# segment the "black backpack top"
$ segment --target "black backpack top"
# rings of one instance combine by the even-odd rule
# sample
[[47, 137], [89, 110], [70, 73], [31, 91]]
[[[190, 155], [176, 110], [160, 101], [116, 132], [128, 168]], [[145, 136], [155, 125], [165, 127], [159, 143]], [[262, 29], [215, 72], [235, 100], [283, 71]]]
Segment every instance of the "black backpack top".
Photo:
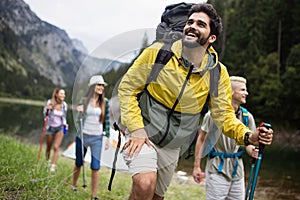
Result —
[[189, 9], [195, 4], [191, 3], [177, 3], [179, 4], [174, 4], [166, 6], [165, 10], [162, 15], [161, 17], [161, 21], [156, 30], [156, 41], [160, 41], [166, 43], [173, 42], [182, 38], [182, 35], [183, 29], [188, 19], [188, 15]]
[[166, 6], [164, 11], [161, 17], [161, 21], [158, 25], [156, 29], [156, 40], [153, 42], [163, 42], [164, 44], [160, 50], [158, 54], [154, 65], [146, 84], [146, 88], [149, 83], [156, 80], [157, 76], [160, 71], [173, 55], [171, 49], [173, 42], [182, 38], [183, 29], [188, 19], [189, 10], [195, 3], [186, 3], [182, 2], [182, 3], [173, 4]]

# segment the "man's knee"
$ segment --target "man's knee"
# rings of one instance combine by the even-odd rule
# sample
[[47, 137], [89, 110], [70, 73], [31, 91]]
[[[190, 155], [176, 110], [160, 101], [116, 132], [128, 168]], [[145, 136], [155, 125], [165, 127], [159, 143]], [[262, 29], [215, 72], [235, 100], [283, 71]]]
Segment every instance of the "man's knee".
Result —
[[133, 185], [135, 192], [142, 193], [154, 193], [155, 188], [156, 184], [156, 172], [151, 172], [147, 173], [141, 173], [137, 174], [132, 177], [133, 179]]

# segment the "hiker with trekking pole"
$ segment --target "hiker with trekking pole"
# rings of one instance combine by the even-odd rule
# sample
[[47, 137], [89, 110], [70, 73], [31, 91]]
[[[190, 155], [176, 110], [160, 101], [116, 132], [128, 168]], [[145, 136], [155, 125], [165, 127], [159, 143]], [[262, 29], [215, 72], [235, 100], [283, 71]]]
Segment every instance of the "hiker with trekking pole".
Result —
[[[208, 97], [209, 99], [209, 107], [213, 118], [218, 128], [223, 129], [223, 134], [236, 140], [238, 145], [252, 144], [257, 146], [259, 141], [263, 141], [267, 145], [271, 144], [273, 131], [262, 127], [252, 131], [236, 118], [231, 102], [231, 89], [229, 76], [226, 68], [218, 59], [217, 53], [212, 46], [221, 32], [222, 28], [221, 19], [211, 4], [201, 4], [189, 5], [182, 3], [168, 7], [163, 15], [162, 20], [166, 19], [157, 30], [157, 35], [163, 35], [160, 31], [165, 30], [165, 40], [157, 40], [139, 55], [123, 77], [118, 88], [118, 97], [120, 102], [121, 116], [121, 122], [125, 128], [125, 136], [127, 141], [123, 147], [122, 151], [132, 177], [132, 189], [129, 199], [142, 200], [163, 199], [170, 183], [178, 162], [181, 146], [190, 142], [190, 135], [194, 133], [199, 124], [200, 113]], [[174, 25], [183, 24], [182, 28], [178, 26], [169, 33], [173, 36], [168, 40], [167, 26], [171, 24], [168, 20], [172, 21]], [[178, 20], [184, 23], [176, 23], [171, 19]]]
[[[249, 156], [256, 158], [258, 157], [258, 151], [255, 146], [250, 144], [245, 147], [237, 145], [235, 140], [224, 135], [216, 126], [211, 116], [210, 111], [205, 114], [201, 127], [199, 129], [199, 134], [195, 149], [195, 157], [193, 175], [194, 181], [197, 183], [201, 183], [206, 177], [206, 199], [215, 199], [219, 200], [232, 199], [244, 199], [245, 193], [244, 180], [244, 168], [242, 156], [245, 149]], [[253, 133], [256, 129], [255, 121], [253, 115], [245, 108], [240, 105], [247, 103], [246, 102], [246, 98], [248, 95], [245, 78], [237, 76], [231, 76], [230, 79], [232, 90], [232, 105], [234, 109], [236, 117], [246, 125]], [[201, 159], [205, 153], [205, 148], [209, 148], [206, 162], [205, 173], [202, 173], [200, 166], [201, 164]], [[211, 138], [215, 138], [216, 141], [210, 141], [215, 144], [212, 146], [206, 147], [204, 141], [206, 137]]]
[[[46, 142], [47, 146], [46, 147], [46, 160], [50, 166], [50, 172], [56, 172], [56, 167], [57, 162], [60, 152], [60, 146], [62, 142], [64, 135], [68, 129], [67, 118], [66, 120], [67, 114], [67, 103], [64, 101], [65, 97], [65, 90], [61, 88], [55, 88], [53, 91], [52, 98], [48, 100], [44, 109], [43, 113], [46, 120]], [[53, 149], [53, 153], [52, 160], [50, 160], [51, 149]], [[43, 133], [42, 136], [43, 138]]]
[[[109, 138], [110, 134], [109, 109], [109, 103], [107, 98], [105, 98], [105, 87], [107, 84], [101, 75], [95, 75], [90, 78], [87, 91], [85, 95], [77, 107], [78, 114], [76, 120], [79, 124], [78, 134], [76, 138], [76, 156], [75, 165], [73, 173], [73, 177], [72, 188], [75, 192], [77, 189], [77, 184], [80, 173], [81, 167], [82, 165], [83, 173], [83, 187], [86, 188], [85, 177], [84, 158], [88, 147], [90, 147], [91, 153], [91, 162], [90, 167], [92, 171], [91, 185], [92, 199], [99, 199], [97, 196], [97, 191], [99, 175], [99, 170], [101, 166], [101, 154], [102, 148], [103, 136]], [[109, 149], [109, 139], [106, 139], [105, 149]]]

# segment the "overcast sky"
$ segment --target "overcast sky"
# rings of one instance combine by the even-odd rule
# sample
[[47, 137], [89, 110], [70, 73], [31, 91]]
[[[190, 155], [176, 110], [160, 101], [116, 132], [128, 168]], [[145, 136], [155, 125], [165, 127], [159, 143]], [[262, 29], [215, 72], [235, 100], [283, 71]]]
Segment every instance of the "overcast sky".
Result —
[[[70, 38], [74, 39], [75, 38], [81, 40], [90, 53], [92, 51], [104, 42], [122, 33], [138, 29], [149, 28], [154, 29], [160, 21], [160, 17], [166, 5], [182, 2], [182, 0], [41, 0], [24, 0], [30, 7], [32, 11], [36, 13], [38, 17], [66, 31]], [[202, 2], [200, 1], [190, 1], [188, 0], [184, 2]]]

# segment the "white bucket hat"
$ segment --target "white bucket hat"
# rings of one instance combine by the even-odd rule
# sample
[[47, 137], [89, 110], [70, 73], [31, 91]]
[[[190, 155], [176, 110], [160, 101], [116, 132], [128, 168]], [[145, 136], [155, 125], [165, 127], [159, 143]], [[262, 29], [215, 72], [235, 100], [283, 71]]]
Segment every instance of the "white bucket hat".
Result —
[[96, 75], [91, 77], [88, 85], [89, 87], [96, 84], [104, 84], [102, 85], [107, 86], [107, 83], [106, 83], [101, 75]]

